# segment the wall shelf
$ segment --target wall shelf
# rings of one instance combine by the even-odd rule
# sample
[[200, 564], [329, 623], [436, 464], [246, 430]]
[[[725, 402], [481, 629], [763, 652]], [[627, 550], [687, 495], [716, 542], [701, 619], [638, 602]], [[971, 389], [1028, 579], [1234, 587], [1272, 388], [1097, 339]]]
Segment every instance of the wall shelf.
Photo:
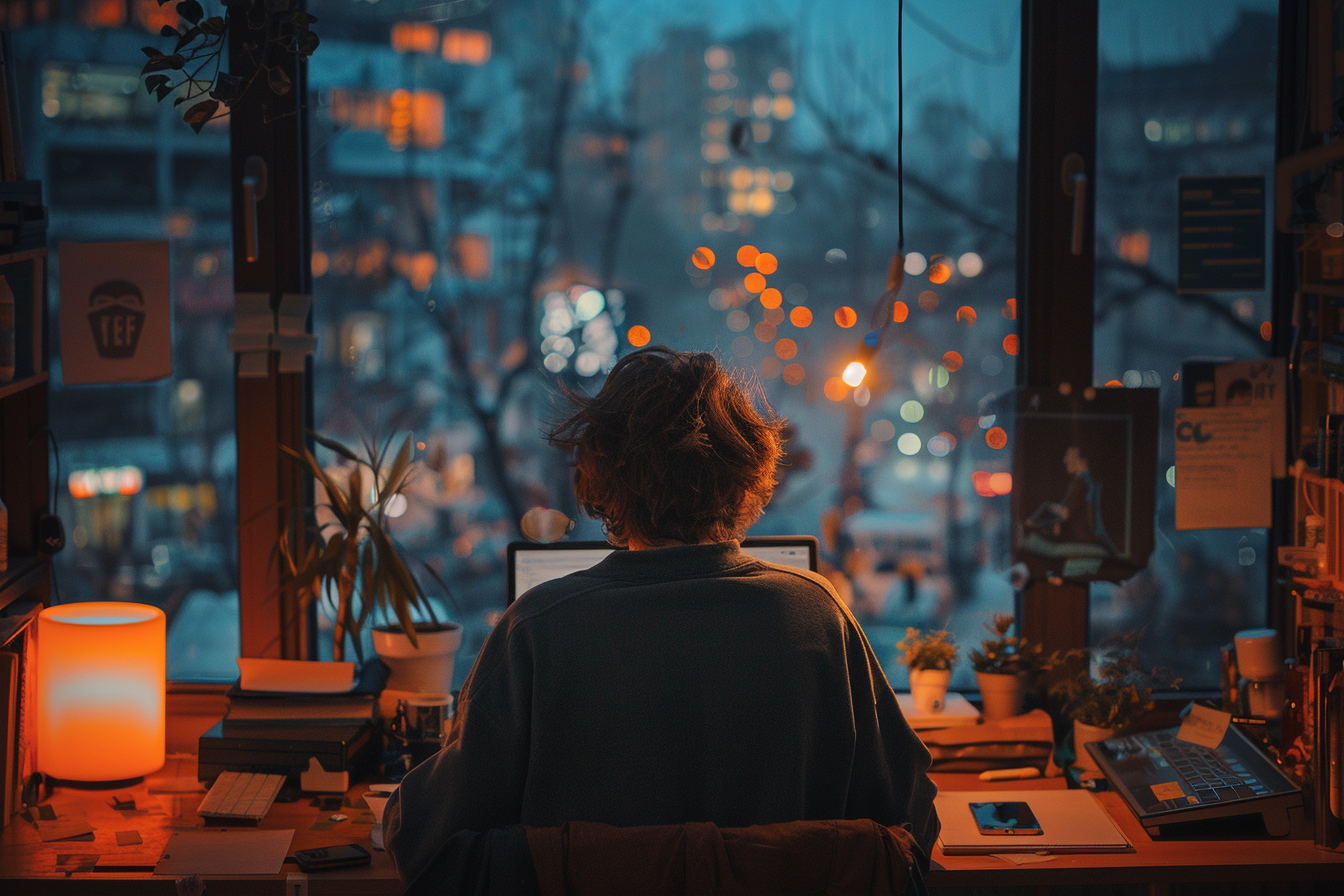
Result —
[[30, 388], [46, 383], [48, 379], [48, 373], [44, 371], [34, 375], [20, 378], [0, 386], [0, 399], [16, 394]]

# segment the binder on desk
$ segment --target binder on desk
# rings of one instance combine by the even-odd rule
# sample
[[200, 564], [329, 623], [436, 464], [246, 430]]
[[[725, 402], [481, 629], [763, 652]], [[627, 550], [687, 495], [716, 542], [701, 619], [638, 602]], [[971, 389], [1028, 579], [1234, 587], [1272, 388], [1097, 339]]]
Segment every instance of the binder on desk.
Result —
[[[998, 790], [994, 791], [941, 791], [935, 798], [935, 807], [942, 825], [938, 843], [945, 855], [993, 854], [1023, 852], [1074, 853], [1133, 852], [1132, 845], [1093, 794], [1082, 790]], [[969, 804], [1004, 801], [1025, 802], [1039, 821], [1042, 831], [1041, 835], [984, 835], [979, 830]]]

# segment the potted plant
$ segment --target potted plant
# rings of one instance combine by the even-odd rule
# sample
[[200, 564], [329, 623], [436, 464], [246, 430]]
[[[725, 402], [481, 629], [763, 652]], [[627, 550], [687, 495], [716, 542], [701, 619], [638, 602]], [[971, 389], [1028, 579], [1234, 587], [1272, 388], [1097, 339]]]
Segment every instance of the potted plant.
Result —
[[1135, 634], [1092, 648], [1077, 648], [1052, 654], [1046, 665], [1047, 670], [1060, 673], [1050, 686], [1048, 692], [1050, 699], [1073, 724], [1075, 765], [1095, 772], [1098, 768], [1085, 747], [1087, 743], [1102, 740], [1137, 728], [1154, 708], [1153, 687], [1178, 687], [1181, 680], [1160, 669], [1143, 665], [1134, 646]]
[[[454, 657], [461, 640], [461, 625], [436, 619], [434, 608], [388, 528], [388, 522], [407, 501], [405, 493], [415, 473], [410, 434], [392, 456], [390, 437], [380, 444], [361, 434], [362, 453], [355, 453], [341, 443], [314, 433], [314, 440], [344, 460], [347, 466], [338, 471], [325, 469], [310, 450], [283, 449], [306, 467], [321, 489], [311, 524], [294, 515], [276, 547], [297, 609], [305, 608], [315, 599], [330, 593], [335, 599], [333, 657], [342, 660], [348, 636], [361, 663], [364, 659], [363, 632], [371, 624], [373, 647], [390, 669], [387, 688], [420, 693], [449, 693]], [[431, 568], [422, 565], [457, 608], [451, 592]], [[299, 524], [305, 524], [306, 538], [296, 537]]]
[[975, 671], [981, 695], [983, 718], [991, 721], [1010, 717], [1021, 713], [1026, 692], [1033, 682], [1044, 661], [1044, 647], [1012, 632], [1015, 625], [1014, 615], [996, 612], [984, 627], [992, 637], [981, 641], [980, 647], [969, 652], [968, 657]]
[[952, 669], [958, 658], [958, 649], [949, 631], [943, 630], [925, 632], [913, 627], [907, 627], [906, 635], [896, 646], [903, 651], [903, 660], [909, 671], [910, 689], [916, 710], [922, 714], [941, 712], [945, 706], [947, 691]]

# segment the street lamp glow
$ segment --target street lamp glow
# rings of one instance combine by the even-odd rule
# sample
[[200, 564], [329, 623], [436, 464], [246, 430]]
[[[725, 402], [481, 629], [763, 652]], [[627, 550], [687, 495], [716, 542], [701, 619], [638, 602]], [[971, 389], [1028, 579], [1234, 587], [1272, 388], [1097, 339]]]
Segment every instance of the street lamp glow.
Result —
[[842, 381], [851, 388], [858, 387], [863, 381], [866, 375], [866, 368], [862, 362], [856, 360], [849, 363], [845, 368], [841, 376]]

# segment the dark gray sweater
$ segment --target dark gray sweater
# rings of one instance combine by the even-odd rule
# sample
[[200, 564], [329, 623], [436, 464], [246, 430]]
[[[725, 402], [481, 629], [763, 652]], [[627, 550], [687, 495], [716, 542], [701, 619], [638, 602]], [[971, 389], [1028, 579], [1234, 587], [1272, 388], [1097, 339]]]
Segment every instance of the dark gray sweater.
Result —
[[760, 562], [729, 543], [615, 552], [592, 569], [535, 587], [511, 606], [491, 633], [459, 695], [453, 736], [448, 746], [407, 774], [384, 814], [387, 847], [404, 881], [413, 881], [455, 831], [485, 831], [510, 824], [551, 827], [569, 821], [592, 821], [625, 826], [711, 821], [725, 828], [799, 820], [868, 818], [888, 826], [907, 823], [927, 858], [940, 826], [932, 805], [936, 787], [926, 775], [931, 756], [909, 727], [860, 627], [823, 576]]

